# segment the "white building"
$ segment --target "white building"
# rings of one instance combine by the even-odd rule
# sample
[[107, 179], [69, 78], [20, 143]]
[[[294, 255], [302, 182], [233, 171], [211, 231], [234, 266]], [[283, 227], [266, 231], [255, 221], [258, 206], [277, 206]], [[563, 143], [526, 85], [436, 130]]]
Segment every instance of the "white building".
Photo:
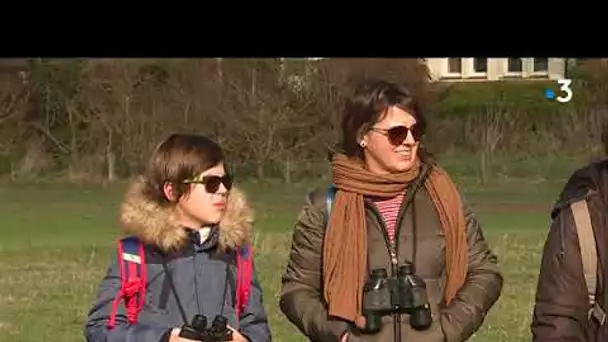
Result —
[[433, 81], [493, 81], [515, 79], [527, 79], [531, 80], [538, 79], [558, 79], [565, 78], [566, 70], [566, 58], [424, 58], [427, 64]]

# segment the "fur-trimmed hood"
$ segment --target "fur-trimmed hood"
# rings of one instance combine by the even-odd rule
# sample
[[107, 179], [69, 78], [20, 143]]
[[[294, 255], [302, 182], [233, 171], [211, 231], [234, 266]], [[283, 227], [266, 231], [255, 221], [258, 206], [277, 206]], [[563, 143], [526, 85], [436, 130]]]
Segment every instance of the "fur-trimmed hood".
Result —
[[[139, 178], [130, 185], [121, 208], [120, 219], [126, 234], [138, 237], [145, 243], [153, 245], [165, 252], [178, 249], [189, 241], [187, 232], [179, 226], [174, 218], [170, 208], [165, 208], [147, 199], [143, 193], [144, 180]], [[251, 241], [251, 234], [254, 217], [254, 213], [241, 189], [233, 187], [229, 196], [225, 215], [219, 225], [219, 245], [221, 249], [229, 249], [244, 245]]]

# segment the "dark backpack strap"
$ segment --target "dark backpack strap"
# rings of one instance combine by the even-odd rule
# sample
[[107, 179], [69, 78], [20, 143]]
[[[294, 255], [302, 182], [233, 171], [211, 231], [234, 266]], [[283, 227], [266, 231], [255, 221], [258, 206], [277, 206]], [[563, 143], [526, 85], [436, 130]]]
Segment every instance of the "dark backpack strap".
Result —
[[118, 241], [118, 259], [120, 268], [121, 280], [121, 287], [113, 303], [112, 310], [108, 324], [109, 328], [113, 328], [116, 324], [116, 316], [118, 312], [118, 308], [121, 300], [124, 300], [125, 305], [129, 322], [133, 324], [137, 322], [139, 313], [143, 307], [146, 298], [147, 272], [145, 253], [145, 246], [140, 240], [134, 237], [127, 237]]
[[329, 222], [330, 215], [333, 208], [333, 205], [337, 188], [332, 183], [328, 189], [326, 196], [325, 203], [326, 215], [325, 224], [327, 225]]
[[253, 248], [250, 244], [237, 248], [237, 285], [236, 303], [235, 308], [237, 321], [239, 320], [241, 315], [245, 310], [248, 304], [251, 291], [251, 285], [253, 280], [254, 274], [253, 252]]

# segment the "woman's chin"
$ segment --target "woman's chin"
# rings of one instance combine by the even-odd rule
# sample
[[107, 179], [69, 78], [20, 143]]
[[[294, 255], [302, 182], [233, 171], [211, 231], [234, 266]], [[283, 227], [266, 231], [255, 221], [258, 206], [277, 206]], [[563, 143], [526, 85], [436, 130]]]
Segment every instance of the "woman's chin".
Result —
[[410, 170], [413, 168], [414, 164], [413, 160], [409, 159], [404, 159], [396, 162], [393, 166], [394, 171], [399, 172], [405, 172]]

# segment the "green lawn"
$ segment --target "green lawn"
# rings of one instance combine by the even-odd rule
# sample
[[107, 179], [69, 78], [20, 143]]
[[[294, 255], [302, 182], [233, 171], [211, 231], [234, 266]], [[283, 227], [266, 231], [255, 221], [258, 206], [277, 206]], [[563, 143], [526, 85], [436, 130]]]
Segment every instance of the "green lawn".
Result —
[[[30, 184], [14, 184], [0, 183], [0, 341], [40, 342], [45, 341], [75, 342], [83, 340], [82, 329], [86, 314], [113, 251], [113, 242], [119, 231], [117, 212], [124, 190], [122, 184], [108, 187], [44, 183]], [[471, 181], [462, 180], [461, 187], [477, 213], [493, 248], [499, 256], [506, 281], [502, 297], [488, 317], [485, 324], [475, 337], [474, 341], [530, 341], [529, 324], [538, 268], [539, 255], [548, 225], [548, 211], [563, 182], [548, 182], [524, 183], [520, 181], [505, 181], [497, 185], [480, 186]], [[280, 280], [289, 246], [291, 225], [310, 185], [285, 186], [278, 183], [273, 183], [262, 192], [262, 184], [246, 184], [245, 187], [255, 205], [258, 215], [256, 243], [259, 251], [257, 260], [266, 294], [266, 301], [276, 341], [304, 341], [299, 333], [282, 317], [277, 308]]]

